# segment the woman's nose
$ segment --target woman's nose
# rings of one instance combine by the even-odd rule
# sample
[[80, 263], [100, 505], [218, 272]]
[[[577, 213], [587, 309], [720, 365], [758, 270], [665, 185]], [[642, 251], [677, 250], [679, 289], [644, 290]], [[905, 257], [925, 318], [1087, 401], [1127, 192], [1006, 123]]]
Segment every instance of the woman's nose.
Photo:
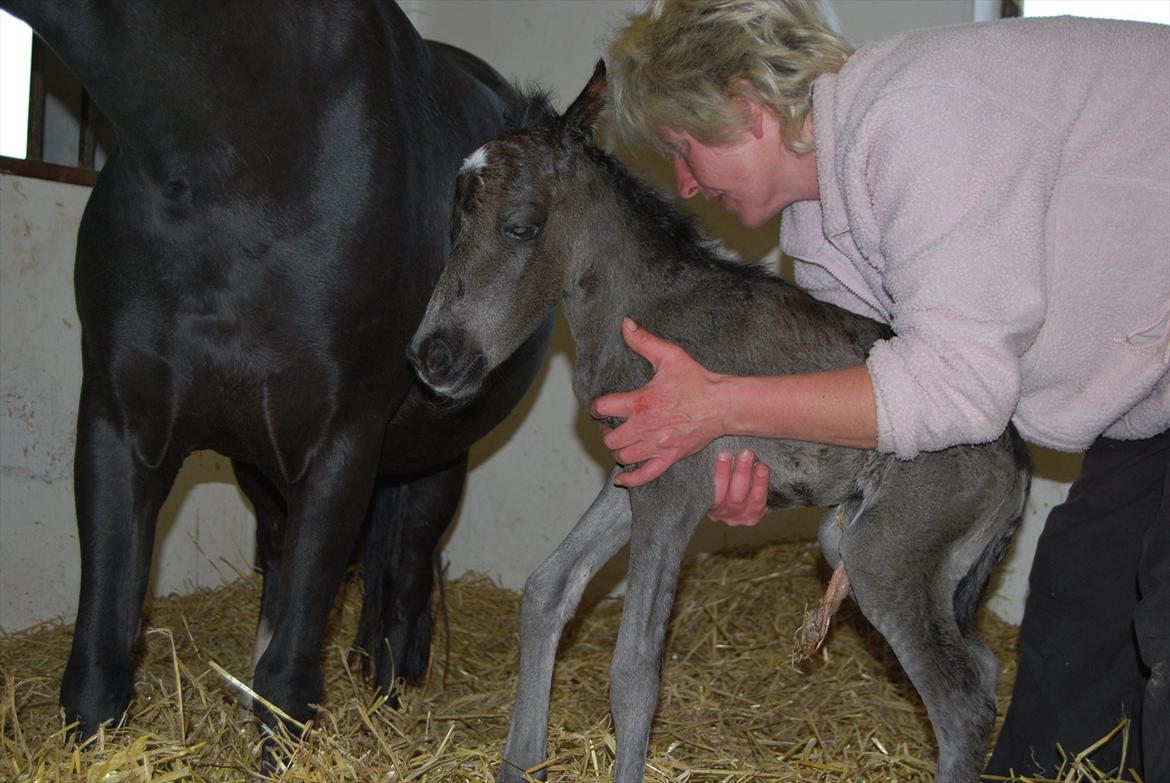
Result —
[[699, 187], [685, 160], [681, 158], [674, 158], [674, 170], [677, 188], [679, 195], [684, 199], [688, 199], [699, 193]]

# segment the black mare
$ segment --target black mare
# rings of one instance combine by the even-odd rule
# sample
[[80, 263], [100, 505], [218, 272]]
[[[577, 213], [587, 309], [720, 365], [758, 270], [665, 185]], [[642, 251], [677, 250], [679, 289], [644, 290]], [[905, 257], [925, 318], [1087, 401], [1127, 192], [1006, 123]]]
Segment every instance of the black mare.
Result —
[[367, 516], [364, 562], [366, 593], [358, 641], [376, 661], [378, 684], [388, 690], [392, 677], [418, 678], [429, 656], [432, 556], [462, 491], [469, 445], [502, 419], [529, 386], [545, 351], [549, 327], [529, 333], [490, 379], [477, 399], [457, 412], [437, 404], [416, 383], [403, 354], [448, 256], [451, 185], [461, 158], [497, 132], [517, 96], [490, 67], [465, 52], [422, 40], [398, 7], [389, 1], [281, 0], [209, 4], [200, 0], [3, 0], [0, 5], [27, 21], [75, 72], [116, 128], [117, 143], [89, 199], [79, 233], [74, 289], [82, 327], [83, 373], [74, 476], [83, 575], [73, 647], [61, 686], [61, 704], [85, 735], [122, 716], [133, 692], [132, 646], [138, 634], [157, 514], [187, 453], [210, 448], [229, 456], [257, 517], [258, 559], [265, 576], [253, 687], [294, 719], [304, 722], [322, 693], [320, 650], [328, 610]]
[[[1028, 487], [1027, 459], [1013, 430], [990, 444], [949, 449], [904, 462], [882, 453], [781, 440], [723, 437], [645, 486], [627, 491], [608, 482], [568, 537], [527, 580], [519, 621], [521, 650], [517, 697], [499, 781], [518, 781], [545, 758], [550, 681], [560, 634], [593, 574], [626, 542], [630, 542], [628, 588], [612, 666], [610, 696], [617, 744], [614, 778], [617, 783], [642, 781], [651, 723], [659, 694], [665, 631], [685, 546], [712, 500], [711, 472], [716, 450], [750, 448], [771, 467], [770, 505], [830, 505], [819, 535], [822, 551], [833, 566], [843, 565], [862, 613], [886, 638], [925, 703], [939, 747], [937, 782], [973, 783], [980, 773], [995, 714], [996, 660], [970, 627], [988, 578], [1017, 526]], [[506, 133], [467, 160], [457, 181], [453, 252], [410, 350], [421, 379], [455, 401], [474, 395], [483, 379], [560, 303], [577, 345], [574, 391], [583, 406], [600, 394], [642, 386], [649, 378], [648, 364], [626, 348], [618, 330], [624, 315], [680, 345], [716, 373], [777, 375], [847, 367], [862, 362], [872, 343], [890, 335], [887, 327], [814, 299], [776, 277], [726, 260], [675, 208], [634, 180], [592, 141], [593, 126], [604, 101], [604, 70], [602, 65], [562, 119], [546, 106], [530, 125]]]

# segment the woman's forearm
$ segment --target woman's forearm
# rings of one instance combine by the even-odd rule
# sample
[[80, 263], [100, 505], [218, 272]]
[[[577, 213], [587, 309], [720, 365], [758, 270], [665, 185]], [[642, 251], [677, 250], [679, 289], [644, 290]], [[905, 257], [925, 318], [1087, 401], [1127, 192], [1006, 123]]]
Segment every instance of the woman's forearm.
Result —
[[723, 399], [725, 407], [724, 420], [726, 434], [790, 439], [859, 448], [875, 448], [877, 444], [876, 402], [869, 372], [863, 364], [844, 369], [799, 375], [767, 377], [724, 377], [718, 396]]

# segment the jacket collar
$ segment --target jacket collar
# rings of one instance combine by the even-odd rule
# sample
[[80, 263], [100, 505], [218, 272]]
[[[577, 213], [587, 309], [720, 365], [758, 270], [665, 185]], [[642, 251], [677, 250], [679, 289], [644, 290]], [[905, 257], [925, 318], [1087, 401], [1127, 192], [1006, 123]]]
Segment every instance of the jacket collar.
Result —
[[819, 198], [822, 214], [822, 224], [825, 236], [829, 239], [849, 231], [848, 221], [843, 198], [836, 172], [836, 162], [835, 137], [836, 133], [835, 100], [837, 74], [823, 74], [816, 79], [813, 85], [813, 110], [814, 132], [818, 174]]

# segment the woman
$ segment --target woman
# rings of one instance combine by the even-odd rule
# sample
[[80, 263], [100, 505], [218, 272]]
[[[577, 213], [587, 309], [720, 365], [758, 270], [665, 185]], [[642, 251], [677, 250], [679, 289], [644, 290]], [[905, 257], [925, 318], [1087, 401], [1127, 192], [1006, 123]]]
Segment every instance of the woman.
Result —
[[[796, 281], [817, 297], [890, 324], [896, 337], [876, 343], [863, 366], [800, 376], [743, 379], [708, 372], [678, 348], [626, 322], [626, 341], [655, 367], [646, 387], [595, 399], [592, 415], [626, 419], [604, 437], [619, 463], [641, 463], [619, 479], [627, 487], [645, 483], [723, 434], [780, 437], [886, 451], [908, 459], [922, 452], [995, 439], [1010, 422], [1031, 442], [1066, 451], [1088, 450], [1067, 502], [1052, 510], [1038, 546], [1021, 633], [1018, 684], [988, 771], [1027, 773], [1059, 767], [1057, 747], [1086, 748], [1127, 717], [1132, 720], [1126, 766], [1145, 771], [1144, 780], [1170, 780], [1170, 662], [1170, 160], [1170, 27], [1074, 19], [1017, 20], [909, 32], [852, 52], [818, 3], [796, 0], [660, 0], [622, 29], [609, 50], [613, 126], [629, 141], [648, 144], [672, 155], [681, 196], [704, 195], [755, 227], [782, 211], [781, 248], [795, 259]], [[748, 454], [719, 456], [713, 518], [753, 525], [764, 512], [768, 472]], [[1093, 757], [1102, 769], [1119, 764], [1117, 741]]]

